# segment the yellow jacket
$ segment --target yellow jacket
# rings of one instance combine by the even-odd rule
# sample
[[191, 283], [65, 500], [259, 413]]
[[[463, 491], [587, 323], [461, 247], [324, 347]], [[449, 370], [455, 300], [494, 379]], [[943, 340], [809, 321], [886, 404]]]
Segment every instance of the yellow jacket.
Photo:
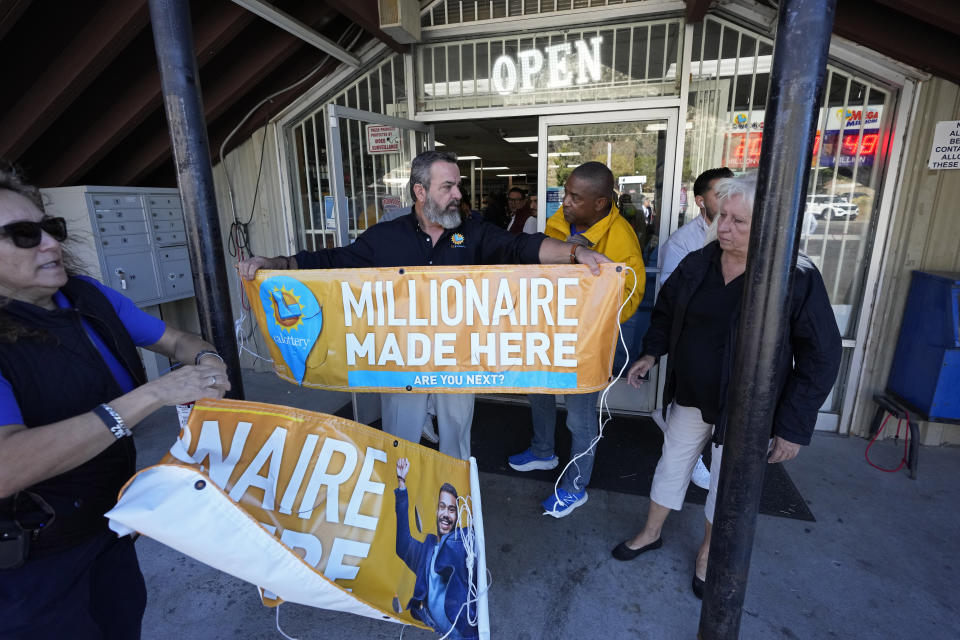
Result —
[[[620, 322], [623, 323], [633, 315], [643, 298], [646, 278], [641, 249], [637, 236], [632, 226], [619, 212], [616, 206], [612, 205], [610, 213], [581, 234], [592, 243], [591, 248], [616, 262], [624, 263], [633, 269], [637, 277], [636, 289], [625, 305], [620, 315]], [[545, 235], [565, 242], [570, 234], [570, 226], [563, 217], [562, 204], [558, 211], [546, 221]], [[634, 285], [633, 278], [628, 272], [624, 279], [624, 287], [623, 298], [627, 297]]]

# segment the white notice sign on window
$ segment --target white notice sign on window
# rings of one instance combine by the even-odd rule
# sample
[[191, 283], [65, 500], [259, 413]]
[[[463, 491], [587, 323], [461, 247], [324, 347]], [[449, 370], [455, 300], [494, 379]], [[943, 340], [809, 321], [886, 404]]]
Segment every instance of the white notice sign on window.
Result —
[[367, 143], [368, 154], [379, 154], [396, 153], [400, 152], [401, 136], [400, 128], [386, 125], [370, 124], [366, 125]]
[[936, 125], [928, 168], [937, 170], [944, 169], [960, 169], [960, 120], [953, 120], [949, 121], [941, 121]]

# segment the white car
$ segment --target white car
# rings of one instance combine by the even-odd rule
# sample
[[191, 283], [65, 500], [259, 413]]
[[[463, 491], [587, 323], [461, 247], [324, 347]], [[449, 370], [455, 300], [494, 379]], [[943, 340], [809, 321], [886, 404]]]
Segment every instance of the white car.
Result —
[[859, 213], [859, 207], [855, 204], [848, 201], [841, 196], [819, 195], [812, 195], [807, 197], [806, 206], [806, 211], [816, 217], [828, 220], [843, 219], [855, 219]]

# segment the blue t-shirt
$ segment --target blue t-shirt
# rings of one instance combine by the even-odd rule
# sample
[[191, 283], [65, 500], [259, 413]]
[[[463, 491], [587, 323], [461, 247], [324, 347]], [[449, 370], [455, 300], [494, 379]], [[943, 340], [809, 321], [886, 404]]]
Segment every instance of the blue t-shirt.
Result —
[[[85, 276], [76, 277], [94, 285], [108, 298], [135, 345], [146, 346], [156, 343], [167, 329], [163, 321], [137, 308], [133, 302], [121, 294], [93, 279]], [[83, 326], [124, 393], [131, 391], [135, 386], [134, 380], [94, 330], [83, 319]], [[10, 384], [0, 373], [0, 425], [23, 424], [23, 418]], [[61, 291], [54, 293], [54, 302], [61, 308], [71, 308], [70, 303]]]

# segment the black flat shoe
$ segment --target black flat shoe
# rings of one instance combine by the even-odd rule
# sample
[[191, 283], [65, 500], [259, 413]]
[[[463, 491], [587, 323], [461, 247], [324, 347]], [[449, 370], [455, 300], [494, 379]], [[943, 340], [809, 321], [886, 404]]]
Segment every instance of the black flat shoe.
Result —
[[698, 578], [695, 573], [693, 578], [692, 587], [693, 593], [698, 599], [702, 600], [705, 586], [705, 581]]
[[655, 541], [638, 549], [633, 549], [627, 546], [626, 542], [621, 542], [612, 552], [612, 556], [616, 559], [622, 561], [628, 561], [634, 559], [638, 556], [648, 551], [658, 549], [662, 546], [662, 537]]

